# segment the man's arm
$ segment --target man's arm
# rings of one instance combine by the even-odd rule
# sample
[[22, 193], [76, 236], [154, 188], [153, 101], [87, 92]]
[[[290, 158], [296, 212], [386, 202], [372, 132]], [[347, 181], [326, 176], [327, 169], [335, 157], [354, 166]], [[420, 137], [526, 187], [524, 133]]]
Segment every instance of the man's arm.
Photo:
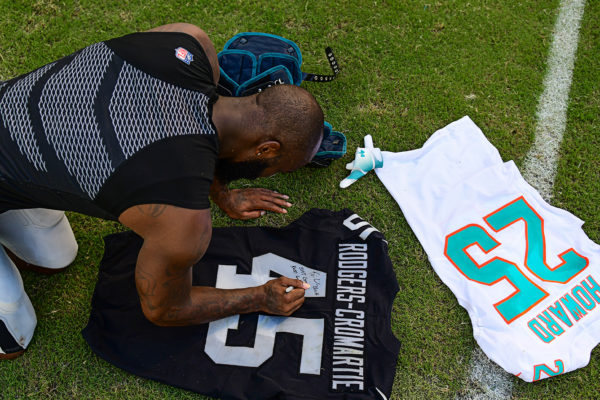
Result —
[[[226, 290], [209, 287], [192, 286], [192, 267], [204, 254], [210, 241], [212, 229], [209, 210], [191, 210], [168, 205], [151, 204], [131, 207], [120, 215], [119, 220], [145, 239], [138, 257], [135, 274], [136, 285], [144, 314], [153, 323], [164, 326], [200, 324], [233, 315], [258, 311], [281, 315], [290, 315], [304, 303], [303, 281], [281, 277], [260, 286], [243, 289]], [[293, 286], [297, 288], [286, 294], [287, 286]]]

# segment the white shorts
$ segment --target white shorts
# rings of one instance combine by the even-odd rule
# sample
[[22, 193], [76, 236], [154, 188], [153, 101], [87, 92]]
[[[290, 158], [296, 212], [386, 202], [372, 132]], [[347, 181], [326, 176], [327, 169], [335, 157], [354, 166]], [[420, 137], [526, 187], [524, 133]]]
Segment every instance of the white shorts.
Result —
[[[0, 214], [0, 244], [7, 248], [22, 260], [32, 265], [49, 269], [62, 269], [71, 263], [76, 256], [78, 247], [67, 218], [62, 211], [42, 209], [25, 209], [23, 210], [11, 210]], [[0, 246], [0, 336], [5, 335], [0, 338], [0, 356], [13, 352], [20, 347], [25, 350], [31, 339], [37, 322], [34, 309], [24, 289], [22, 279], [15, 265], [9, 257], [2, 246]], [[9, 342], [13, 344], [9, 348], [3, 349], [1, 343], [6, 347]]]
[[25, 262], [40, 267], [52, 269], [64, 268], [73, 261], [77, 253], [78, 246], [68, 221], [63, 211], [43, 209], [25, 209], [21, 210], [11, 210], [0, 214], [0, 243]]

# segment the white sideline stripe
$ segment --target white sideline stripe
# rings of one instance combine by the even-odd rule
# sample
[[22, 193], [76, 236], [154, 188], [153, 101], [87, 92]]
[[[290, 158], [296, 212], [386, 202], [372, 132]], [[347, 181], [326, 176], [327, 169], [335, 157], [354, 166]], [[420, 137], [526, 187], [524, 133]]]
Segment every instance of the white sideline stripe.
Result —
[[[535, 133], [535, 141], [527, 156], [523, 170], [523, 178], [534, 187], [546, 201], [550, 201], [556, 173], [559, 149], [566, 126], [566, 115], [580, 28], [580, 22], [584, 14], [585, 0], [562, 0], [559, 13], [554, 27], [552, 43], [547, 64], [547, 72], [543, 84], [544, 90], [539, 100], [537, 112], [537, 123]], [[487, 357], [478, 346], [473, 351], [470, 366], [470, 374], [466, 387], [457, 399], [498, 400], [511, 398], [513, 383], [512, 375], [508, 374]]]
[[506, 372], [498, 365], [488, 358], [477, 345], [472, 352], [470, 363], [470, 373], [467, 384], [463, 390], [463, 392], [460, 396], [456, 396], [456, 399], [498, 400], [510, 399], [511, 397], [513, 386], [512, 376]]
[[569, 95], [577, 47], [580, 24], [584, 12], [585, 0], [562, 0], [561, 9], [554, 30], [554, 35], [548, 62], [548, 71], [544, 81], [544, 91], [540, 98], [537, 113], [537, 124], [535, 134], [535, 141], [526, 158], [523, 176], [540, 194], [547, 201], [551, 200], [560, 146], [566, 126], [566, 118]]

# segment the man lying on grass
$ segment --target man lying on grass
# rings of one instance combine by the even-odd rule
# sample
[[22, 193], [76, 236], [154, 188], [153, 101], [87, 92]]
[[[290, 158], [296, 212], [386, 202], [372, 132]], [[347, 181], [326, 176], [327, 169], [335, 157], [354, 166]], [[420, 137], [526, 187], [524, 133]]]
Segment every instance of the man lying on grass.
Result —
[[[63, 210], [71, 210], [93, 216], [120, 221], [145, 239], [136, 264], [136, 284], [144, 315], [158, 325], [199, 324], [236, 314], [259, 311], [288, 316], [303, 304], [305, 283], [282, 276], [263, 285], [234, 291], [192, 286], [192, 265], [202, 258], [212, 236], [209, 196], [232, 218], [257, 218], [267, 211], [285, 213], [289, 197], [266, 189], [227, 189], [228, 182], [242, 178], [252, 179], [295, 170], [310, 162], [322, 140], [323, 112], [313, 96], [299, 87], [287, 85], [271, 87], [258, 94], [242, 98], [220, 97], [216, 94], [219, 71], [216, 52], [207, 34], [196, 26], [181, 23], [168, 25], [92, 45], [32, 72], [0, 84], [0, 240], [18, 263], [52, 273], [65, 267], [76, 257], [77, 245]], [[36, 322], [35, 312], [23, 288], [18, 270], [0, 247], [0, 358], [13, 358], [23, 353], [32, 337]]]

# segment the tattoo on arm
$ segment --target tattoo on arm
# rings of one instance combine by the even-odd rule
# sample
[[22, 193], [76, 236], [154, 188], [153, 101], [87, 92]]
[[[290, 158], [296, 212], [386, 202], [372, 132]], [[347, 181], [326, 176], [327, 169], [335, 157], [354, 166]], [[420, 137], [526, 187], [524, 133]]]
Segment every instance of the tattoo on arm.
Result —
[[152, 311], [158, 308], [158, 305], [153, 304], [151, 300], [154, 295], [155, 297], [156, 284], [156, 280], [153, 275], [142, 270], [137, 268], [135, 273], [136, 277], [136, 284], [140, 298], [144, 303], [148, 309]]
[[178, 271], [173, 268], [168, 268], [166, 272], [167, 277], [164, 281], [160, 282], [161, 293], [157, 293], [157, 288], [159, 284], [158, 280], [150, 273], [139, 268], [136, 271], [136, 283], [140, 299], [149, 311], [154, 311], [163, 308], [168, 309], [181, 302], [182, 298], [186, 292], [180, 288], [186, 285], [185, 279], [188, 270]]
[[[150, 311], [164, 310], [154, 322], [169, 325], [186, 325], [203, 323], [225, 317], [230, 315], [255, 311], [256, 297], [244, 290], [227, 290], [229, 296], [224, 296], [221, 289], [207, 288], [200, 304], [191, 304], [187, 299], [190, 293], [180, 289], [184, 285], [189, 285], [188, 270], [182, 272], [169, 268], [166, 270], [167, 279], [159, 283], [152, 275], [142, 270], [136, 271], [138, 291], [143, 306]], [[167, 292], [160, 297], [156, 292], [159, 286]]]
[[226, 298], [212, 296], [206, 299], [200, 304], [195, 305], [192, 310], [185, 310], [182, 308], [172, 308], [165, 316], [164, 322], [168, 322], [169, 324], [186, 325], [204, 323], [229, 316], [235, 314], [241, 314], [254, 311], [254, 297], [250, 294], [241, 292], [237, 293], [233, 292]]
[[164, 212], [167, 207], [167, 205], [159, 204], [149, 204], [147, 205], [138, 205], [137, 208], [142, 214], [152, 217], [157, 217], [163, 214]]

